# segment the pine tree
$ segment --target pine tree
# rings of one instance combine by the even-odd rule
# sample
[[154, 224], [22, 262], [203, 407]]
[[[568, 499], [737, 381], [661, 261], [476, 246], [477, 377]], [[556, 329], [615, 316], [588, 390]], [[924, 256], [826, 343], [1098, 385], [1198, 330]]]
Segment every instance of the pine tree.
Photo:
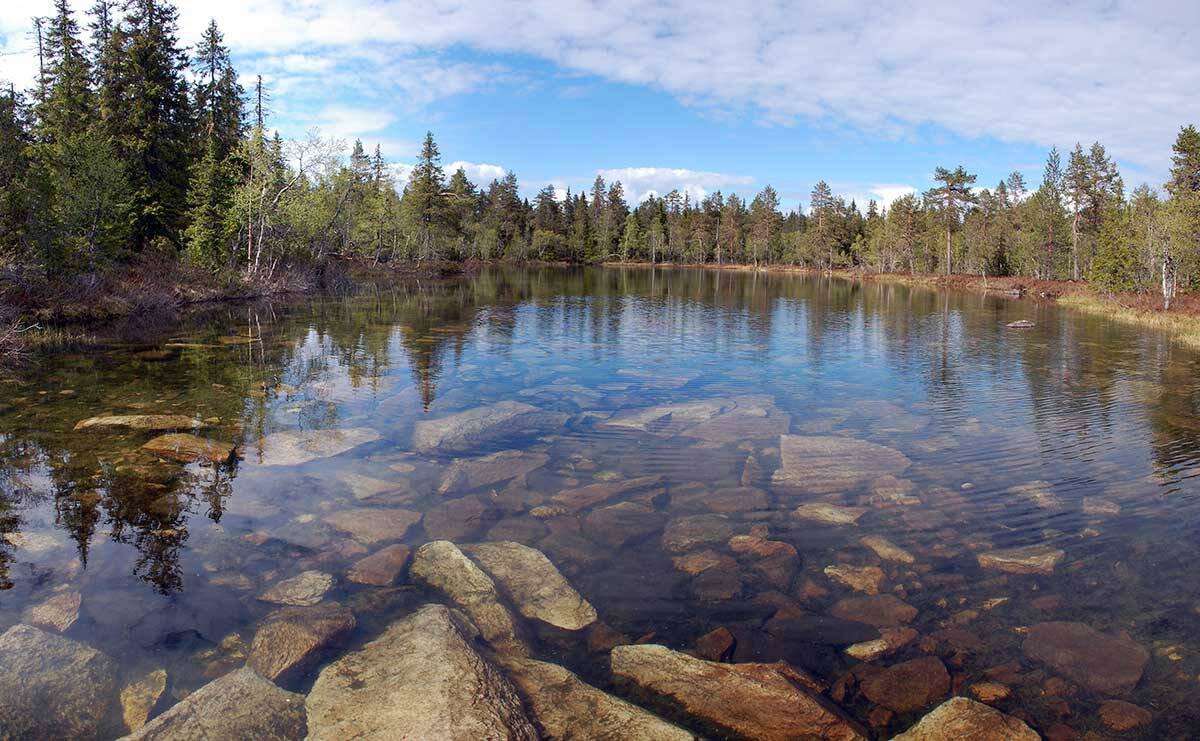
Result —
[[952, 274], [952, 232], [958, 225], [962, 209], [975, 201], [969, 187], [977, 180], [975, 175], [967, 173], [962, 166], [958, 166], [955, 170], [951, 171], [941, 167], [935, 168], [934, 179], [942, 184], [926, 192], [926, 198], [939, 204], [945, 229], [945, 259], [944, 268], [946, 276]]
[[768, 185], [753, 200], [750, 210], [750, 239], [754, 264], [758, 265], [760, 261], [770, 262], [772, 252], [780, 236], [782, 226], [779, 211], [779, 196], [772, 186]]
[[1169, 193], [1176, 195], [1200, 192], [1200, 133], [1193, 124], [1182, 128], [1173, 146], [1172, 164], [1169, 181], [1166, 187]]

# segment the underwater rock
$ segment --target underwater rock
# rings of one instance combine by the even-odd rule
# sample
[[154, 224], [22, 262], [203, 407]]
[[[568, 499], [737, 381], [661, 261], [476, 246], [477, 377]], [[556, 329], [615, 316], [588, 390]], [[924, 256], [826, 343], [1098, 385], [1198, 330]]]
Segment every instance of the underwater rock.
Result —
[[727, 410], [734, 408], [737, 404], [725, 399], [710, 399], [662, 405], [620, 412], [598, 426], [617, 427], [642, 431], [652, 431], [668, 434], [678, 434], [684, 429], [712, 419]]
[[878, 637], [878, 631], [870, 625], [855, 621], [813, 613], [795, 605], [783, 605], [777, 609], [773, 616], [764, 625], [765, 632], [777, 638], [790, 642], [808, 643], [826, 646], [841, 646], [868, 641]]
[[835, 526], [846, 525], [856, 525], [859, 518], [869, 510], [863, 508], [842, 506], [824, 503], [805, 503], [792, 512], [792, 519], [812, 521]]
[[970, 685], [969, 690], [976, 698], [983, 702], [991, 703], [1003, 700], [1011, 696], [1012, 690], [1007, 685], [996, 682], [981, 682]]
[[198, 429], [204, 427], [205, 423], [200, 420], [183, 415], [107, 415], [82, 420], [73, 427], [74, 431], [93, 429], [119, 428], [140, 431], [160, 431], [186, 429]]
[[381, 435], [375, 430], [368, 428], [335, 428], [327, 429], [285, 431], [271, 434], [259, 440], [254, 449], [261, 457], [258, 462], [265, 466], [291, 466], [300, 465], [317, 459], [330, 457], [341, 454], [361, 445], [379, 440]]
[[672, 557], [673, 564], [676, 569], [692, 576], [700, 574], [710, 569], [716, 568], [726, 571], [736, 571], [738, 564], [733, 558], [710, 549], [695, 551], [682, 556]]
[[383, 548], [357, 561], [346, 573], [347, 580], [355, 583], [376, 586], [389, 586], [394, 583], [396, 579], [408, 561], [411, 551], [408, 546], [400, 544], [394, 544]]
[[163, 741], [179, 739], [221, 739], [252, 738], [258, 741], [296, 741], [306, 737], [305, 697], [282, 690], [250, 669], [243, 667], [208, 683], [128, 737], [126, 741]]
[[861, 691], [871, 701], [898, 713], [905, 713], [921, 709], [937, 699], [950, 693], [951, 685], [950, 677], [943, 663], [935, 657], [927, 656], [896, 664], [866, 678], [861, 682]]
[[1033, 328], [1037, 325], [1029, 320], [1022, 319], [1007, 323], [1005, 326], [1011, 329], [1026, 329]]
[[643, 739], [689, 741], [696, 736], [639, 707], [585, 683], [574, 674], [561, 666], [531, 659], [503, 658], [499, 661], [508, 672], [519, 693], [524, 697], [546, 739], [595, 739], [599, 741], [624, 741], [628, 739]]
[[878, 535], [868, 535], [859, 539], [860, 543], [874, 552], [879, 558], [900, 563], [911, 564], [915, 562], [915, 557], [908, 551], [896, 545], [885, 537]]
[[1040, 736], [1020, 719], [1008, 715], [988, 706], [965, 697], [955, 697], [943, 703], [926, 715], [914, 726], [907, 731], [895, 737], [892, 741], [961, 741], [968, 738], [974, 741], [1040, 741]]
[[503, 589], [513, 601], [522, 615], [568, 631], [582, 630], [597, 620], [597, 611], [566, 580], [555, 566], [541, 551], [513, 542], [495, 542], [465, 546], [462, 550], [482, 567]]
[[673, 519], [667, 524], [661, 539], [662, 549], [670, 553], [683, 553], [707, 546], [723, 543], [729, 539], [733, 531], [733, 526], [730, 520], [723, 515], [711, 514], [702, 514]]
[[210, 440], [186, 433], [171, 433], [156, 437], [144, 444], [142, 448], [160, 457], [183, 463], [190, 463], [200, 460], [216, 463], [225, 462], [233, 456], [235, 448], [234, 444]]
[[[446, 739], [452, 741], [474, 741], [478, 739], [504, 739], [514, 741], [532, 741], [539, 736], [524, 712], [520, 698], [508, 680], [471, 647], [470, 629], [459, 625], [445, 606], [431, 604], [396, 622], [360, 650], [345, 655], [322, 670], [307, 698], [309, 741], [341, 741], [345, 739]], [[418, 563], [424, 561], [418, 550]]]
[[1117, 731], [1127, 731], [1150, 723], [1153, 717], [1150, 712], [1134, 704], [1118, 700], [1109, 700], [1102, 703], [1099, 710], [1100, 717], [1107, 726]]
[[1027, 500], [1039, 507], [1045, 509], [1051, 509], [1061, 506], [1061, 501], [1053, 492], [1053, 486], [1050, 482], [1043, 480], [1037, 480], [1023, 484], [1009, 487], [1006, 493]]
[[309, 570], [291, 578], [278, 582], [259, 596], [260, 600], [277, 604], [296, 606], [309, 606], [318, 604], [332, 587], [335, 581], [334, 577], [330, 574], [314, 570]]
[[360, 542], [369, 545], [380, 542], [403, 539], [410, 529], [423, 519], [421, 513], [399, 508], [350, 508], [333, 513], [325, 517], [325, 521], [336, 529], [348, 533]]
[[769, 500], [767, 494], [761, 490], [753, 487], [746, 486], [713, 490], [701, 486], [693, 490], [672, 491], [670, 505], [672, 511], [701, 513], [708, 512], [723, 514], [763, 511], [769, 508]]
[[860, 567], [844, 564], [826, 566], [823, 573], [832, 580], [857, 591], [872, 595], [877, 595], [885, 579], [885, 573], [878, 567], [872, 566]]
[[354, 630], [357, 621], [350, 609], [336, 602], [309, 607], [285, 607], [266, 616], [256, 632], [250, 648], [247, 665], [265, 678], [278, 682], [296, 676], [308, 668], [324, 649], [336, 643]]
[[780, 440], [781, 467], [773, 474], [773, 484], [815, 494], [830, 494], [842, 492], [867, 481], [887, 475], [898, 475], [909, 467], [911, 461], [901, 453], [891, 448], [848, 437], [781, 435]]
[[844, 652], [851, 657], [864, 662], [870, 662], [894, 653], [917, 638], [918, 634], [916, 630], [911, 628], [880, 628], [880, 638], [854, 644], [846, 648]]
[[382, 500], [395, 501], [401, 499], [410, 499], [415, 496], [407, 481], [395, 481], [380, 479], [351, 472], [344, 471], [337, 474], [336, 479], [349, 488], [353, 496], [359, 501], [372, 500]]
[[701, 658], [716, 662], [726, 661], [730, 659], [737, 645], [736, 638], [728, 629], [722, 626], [696, 639], [695, 644], [695, 652]]
[[1082, 498], [1081, 508], [1084, 514], [1096, 516], [1118, 515], [1121, 511], [1121, 506], [1117, 503], [1111, 500], [1100, 497], [1088, 497], [1086, 496]]
[[729, 549], [744, 559], [750, 560], [753, 570], [774, 587], [785, 590], [789, 587], [799, 565], [798, 553], [795, 547], [786, 542], [771, 540], [758, 535], [735, 535], [728, 540]]
[[662, 478], [658, 476], [649, 476], [621, 481], [605, 482], [600, 482], [562, 491], [552, 496], [552, 501], [572, 512], [576, 512], [606, 501], [615, 497], [659, 484]]
[[1065, 557], [1065, 552], [1047, 545], [1038, 545], [996, 550], [977, 555], [979, 566], [1014, 574], [1032, 574], [1049, 575]]
[[24, 622], [40, 627], [54, 630], [59, 633], [64, 633], [76, 622], [79, 616], [82, 598], [80, 592], [73, 590], [58, 594], [27, 610], [24, 617]]
[[111, 658], [84, 644], [49, 633], [32, 626], [18, 624], [0, 635], [0, 736], [7, 739], [42, 738], [92, 738], [99, 734], [108, 709], [114, 698], [118, 665]]
[[771, 438], [787, 432], [791, 418], [777, 408], [772, 397], [763, 395], [744, 396], [693, 401], [669, 404], [622, 412], [603, 422], [602, 426], [625, 428], [667, 435], [677, 435], [715, 442], [739, 442], [752, 439]]
[[1048, 622], [1030, 625], [1022, 648], [1028, 657], [1045, 664], [1055, 671], [1096, 692], [1111, 695], [1127, 694], [1137, 685], [1149, 660], [1149, 651], [1127, 637], [1106, 635], [1080, 622]]
[[422, 420], [415, 424], [412, 440], [413, 449], [423, 453], [462, 451], [503, 439], [533, 435], [558, 429], [565, 424], [569, 416], [563, 413], [545, 411], [531, 405], [512, 401], [502, 401], [491, 405], [479, 407], [432, 420]]
[[913, 620], [918, 613], [917, 609], [891, 594], [873, 596], [846, 598], [836, 603], [831, 610], [831, 614], [841, 619], [860, 622], [879, 628], [896, 627], [906, 624]]
[[629, 543], [649, 536], [662, 528], [667, 516], [643, 504], [626, 501], [596, 510], [586, 517], [583, 522], [584, 533], [593, 540], [619, 549]]
[[121, 690], [120, 699], [123, 720], [129, 731], [134, 732], [145, 726], [151, 713], [163, 695], [166, 688], [168, 675], [165, 669], [158, 669], [132, 682]]
[[520, 637], [518, 625], [509, 611], [501, 602], [493, 580], [469, 559], [457, 546], [447, 541], [433, 541], [422, 546], [417, 550], [410, 568], [410, 577], [415, 581], [441, 592], [470, 618], [485, 640], [499, 653], [527, 656], [531, 653]]
[[439, 540], [447, 540], [459, 542], [474, 540], [487, 528], [499, 520], [501, 515], [499, 510], [482, 501], [479, 497], [471, 496], [445, 501], [426, 511], [423, 524], [425, 530], [429, 537]]
[[903, 506], [920, 505], [922, 500], [914, 494], [917, 488], [915, 483], [907, 479], [901, 479], [891, 475], [885, 475], [872, 481], [869, 488], [870, 493], [866, 498], [867, 502], [877, 507], [897, 505]]
[[635, 645], [614, 647], [611, 654], [611, 665], [615, 682], [629, 686], [636, 694], [658, 702], [670, 709], [684, 712], [721, 733], [764, 740], [806, 738], [829, 739], [863, 739], [867, 736], [858, 725], [835, 706], [810, 690], [802, 688], [803, 678], [784, 662], [770, 664], [756, 663], [724, 664], [697, 659], [658, 645]]
[[476, 458], [457, 460], [447, 467], [441, 478], [438, 488], [438, 493], [445, 495], [455, 491], [466, 491], [515, 478], [529, 473], [545, 465], [549, 458], [547, 454], [516, 450], [507, 450]]

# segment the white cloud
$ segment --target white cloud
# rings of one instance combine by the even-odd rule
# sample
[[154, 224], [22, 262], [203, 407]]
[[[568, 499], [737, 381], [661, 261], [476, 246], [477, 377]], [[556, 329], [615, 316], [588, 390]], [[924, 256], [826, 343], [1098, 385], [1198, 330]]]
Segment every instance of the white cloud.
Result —
[[637, 203], [652, 195], [661, 195], [676, 189], [687, 194], [693, 202], [700, 200], [713, 191], [743, 188], [754, 183], [754, 177], [714, 172], [697, 171], [681, 168], [643, 167], [627, 167], [623, 168], [602, 169], [597, 173], [610, 184], [619, 180], [624, 188], [627, 200], [632, 203]]
[[897, 199], [906, 195], [912, 194], [917, 192], [917, 188], [909, 185], [897, 184], [876, 184], [869, 186], [868, 191], [870, 198], [876, 201], [881, 208], [887, 208]]
[[483, 163], [473, 163], [465, 161], [455, 161], [445, 166], [444, 171], [450, 176], [459, 169], [463, 169], [468, 178], [473, 183], [481, 187], [487, 187], [494, 180], [503, 179], [507, 173], [507, 169], [500, 165]]

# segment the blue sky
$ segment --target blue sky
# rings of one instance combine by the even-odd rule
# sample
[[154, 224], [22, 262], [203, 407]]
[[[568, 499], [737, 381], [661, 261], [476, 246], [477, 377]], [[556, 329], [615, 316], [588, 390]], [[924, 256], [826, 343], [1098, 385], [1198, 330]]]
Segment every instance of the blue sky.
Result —
[[[823, 178], [847, 198], [888, 200], [908, 190], [926, 188], [934, 166], [963, 164], [989, 187], [1015, 168], [1036, 186], [1048, 148], [1100, 140], [1120, 162], [1128, 185], [1162, 182], [1179, 125], [1200, 121], [1200, 4], [1194, 2], [946, 3], [821, 2], [634, 0], [423, 0], [180, 0], [181, 36], [191, 44], [212, 16], [223, 30], [247, 85], [261, 72], [272, 90], [272, 123], [287, 136], [301, 136], [314, 125], [326, 136], [380, 145], [402, 176], [425, 129], [434, 130], [446, 164], [461, 163], [480, 185], [511, 168], [529, 195], [549, 182], [561, 188], [587, 188], [597, 173], [622, 181], [635, 196], [681, 187], [696, 195], [719, 189], [751, 195], [770, 182], [789, 208], [805, 204], [813, 183]], [[34, 69], [29, 16], [51, 12], [49, 0], [0, 9], [0, 76], [27, 85]]]

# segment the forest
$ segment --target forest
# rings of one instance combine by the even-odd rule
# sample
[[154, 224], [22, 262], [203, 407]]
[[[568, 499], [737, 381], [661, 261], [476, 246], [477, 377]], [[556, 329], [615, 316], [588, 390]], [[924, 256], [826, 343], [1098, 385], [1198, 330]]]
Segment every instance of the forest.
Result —
[[260, 76], [244, 87], [215, 21], [190, 48], [179, 38], [177, 10], [168, 0], [97, 0], [83, 18], [64, 0], [55, 0], [55, 15], [34, 20], [41, 72], [33, 89], [0, 92], [0, 303], [17, 304], [53, 287], [97, 285], [105, 277], [147, 260], [242, 285], [268, 286], [286, 271], [347, 260], [373, 265], [436, 261], [537, 261], [779, 265], [868, 271], [1012, 276], [1090, 282], [1102, 291], [1162, 294], [1163, 304], [1200, 283], [1200, 132], [1192, 125], [1180, 129], [1164, 188], [1141, 185], [1128, 192], [1116, 165], [1100, 143], [1048, 155], [1040, 183], [1032, 184], [1017, 171], [988, 189], [962, 166], [934, 170], [935, 188], [887, 204], [847, 202], [822, 181], [813, 186], [806, 210], [782, 211], [778, 192], [768, 185], [752, 197], [714, 192], [696, 202], [678, 190], [631, 204], [621, 184], [597, 177], [590, 191], [561, 194], [548, 184], [528, 200], [513, 173], [487, 184], [471, 183], [463, 171], [445, 172], [433, 134], [427, 134], [409, 178], [399, 183], [383, 152], [311, 135], [287, 141], [269, 127], [269, 95]]

